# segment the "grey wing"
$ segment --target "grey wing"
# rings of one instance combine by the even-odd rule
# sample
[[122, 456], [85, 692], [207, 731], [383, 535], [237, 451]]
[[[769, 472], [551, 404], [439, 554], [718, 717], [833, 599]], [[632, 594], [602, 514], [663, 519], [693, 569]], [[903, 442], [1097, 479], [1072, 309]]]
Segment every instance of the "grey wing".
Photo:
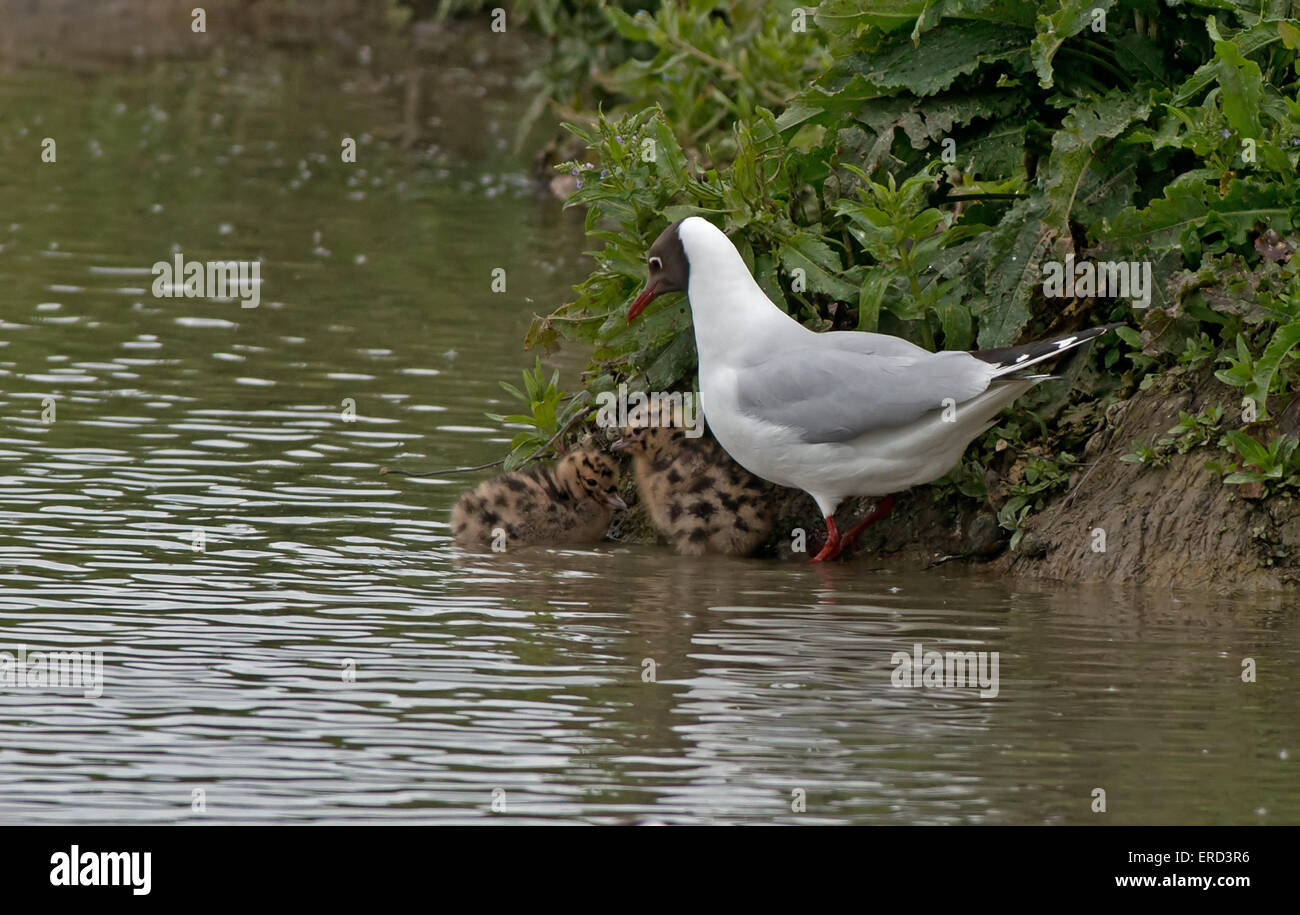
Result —
[[886, 334], [852, 331], [832, 331], [819, 334], [817, 338], [820, 347], [837, 351], [862, 355], [908, 357], [916, 358], [935, 355], [927, 350], [902, 338]]
[[964, 352], [931, 353], [919, 348], [910, 355], [866, 355], [839, 347], [818, 346], [819, 335], [805, 344], [786, 348], [759, 362], [750, 363], [738, 376], [737, 395], [740, 411], [768, 422], [796, 429], [803, 441], [810, 443], [844, 442], [874, 430], [905, 426], [928, 412], [943, 409], [948, 398], [958, 405], [988, 390], [993, 374], [990, 366]]

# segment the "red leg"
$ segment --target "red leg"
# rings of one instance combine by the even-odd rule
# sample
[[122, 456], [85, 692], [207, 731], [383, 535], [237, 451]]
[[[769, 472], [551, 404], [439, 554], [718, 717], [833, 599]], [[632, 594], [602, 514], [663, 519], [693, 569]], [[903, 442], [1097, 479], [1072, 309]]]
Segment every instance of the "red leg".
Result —
[[843, 538], [844, 548], [855, 549], [857, 539], [867, 527], [889, 514], [892, 510], [894, 503], [893, 495], [888, 495], [877, 502], [871, 513], [863, 520], [852, 528]]
[[842, 549], [842, 541], [833, 516], [825, 516], [828, 538], [821, 551], [809, 562], [816, 563], [823, 562], [837, 557]]

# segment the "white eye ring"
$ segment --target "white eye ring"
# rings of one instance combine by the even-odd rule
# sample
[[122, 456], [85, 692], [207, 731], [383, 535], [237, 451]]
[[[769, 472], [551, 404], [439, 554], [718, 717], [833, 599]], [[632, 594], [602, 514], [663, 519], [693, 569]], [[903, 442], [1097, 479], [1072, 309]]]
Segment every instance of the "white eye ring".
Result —
[[649, 266], [651, 270], [657, 270], [662, 269], [662, 260], [658, 257], [651, 257], [648, 262]]

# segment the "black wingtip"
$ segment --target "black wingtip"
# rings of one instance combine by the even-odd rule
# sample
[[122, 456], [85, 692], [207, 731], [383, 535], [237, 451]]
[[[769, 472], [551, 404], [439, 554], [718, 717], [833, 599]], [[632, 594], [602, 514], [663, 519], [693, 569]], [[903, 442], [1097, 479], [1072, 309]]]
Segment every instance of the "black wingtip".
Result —
[[1017, 371], [1058, 356], [1082, 344], [1098, 337], [1120, 326], [1124, 326], [1124, 321], [1097, 326], [1059, 337], [1011, 347], [972, 352], [973, 356], [993, 365], [998, 375]]

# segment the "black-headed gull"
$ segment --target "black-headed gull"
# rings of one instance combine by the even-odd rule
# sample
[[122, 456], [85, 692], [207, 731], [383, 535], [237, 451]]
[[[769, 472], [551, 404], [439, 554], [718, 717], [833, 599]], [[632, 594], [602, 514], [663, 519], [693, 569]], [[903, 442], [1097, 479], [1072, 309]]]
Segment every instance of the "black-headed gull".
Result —
[[[629, 308], [627, 320], [633, 321], [655, 297], [669, 291], [686, 291], [691, 308], [698, 354], [701, 407], [717, 441], [740, 464], [762, 479], [810, 493], [826, 520], [828, 538], [814, 563], [834, 558], [870, 524], [890, 511], [894, 494], [941, 477], [956, 465], [969, 442], [993, 425], [997, 413], [1048, 375], [1023, 374], [1023, 370], [1106, 332], [1116, 325], [1092, 328], [1067, 337], [998, 350], [933, 353], [895, 336], [851, 331], [813, 333], [773, 304], [756, 283], [735, 246], [723, 232], [701, 217], [687, 217], [669, 226], [648, 250], [649, 282]], [[873, 513], [841, 537], [833, 515], [845, 497], [881, 497]]]

